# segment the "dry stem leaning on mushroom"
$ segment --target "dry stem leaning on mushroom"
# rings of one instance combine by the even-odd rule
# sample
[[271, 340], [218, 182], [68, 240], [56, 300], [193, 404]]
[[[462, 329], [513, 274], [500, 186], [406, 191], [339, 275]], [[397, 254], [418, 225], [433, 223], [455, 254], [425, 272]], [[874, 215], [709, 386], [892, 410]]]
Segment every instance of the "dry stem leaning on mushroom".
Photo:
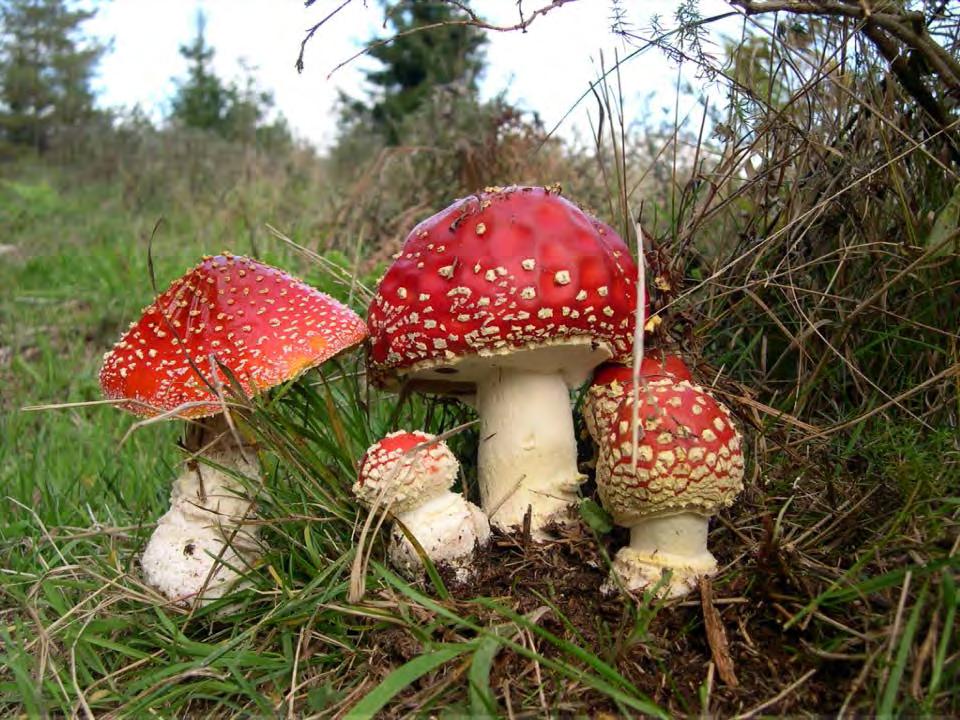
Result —
[[[637, 303], [647, 317], [647, 297], [638, 298], [636, 261], [614, 230], [565, 199], [553, 187], [490, 188], [458, 201], [415, 226], [379, 284], [366, 323], [338, 302], [273, 267], [239, 256], [207, 257], [159, 297], [105, 357], [100, 379], [105, 393], [136, 414], [193, 419], [184, 446], [192, 455], [174, 486], [170, 509], [161, 519], [141, 559], [146, 580], [174, 602], [221, 597], [260, 552], [252, 503], [238, 478], [257, 478], [256, 448], [247, 431], [225, 417], [222, 387], [234, 381], [249, 395], [285, 381], [368, 337], [368, 377], [375, 385], [454, 396], [474, 408], [479, 416], [478, 476], [482, 511], [451, 489], [460, 466], [443, 441], [422, 431], [392, 433], [370, 447], [360, 462], [354, 491], [363, 505], [388, 512], [395, 521], [388, 549], [389, 558], [409, 579], [423, 576], [423, 557], [452, 565], [461, 581], [468, 578], [471, 556], [488, 541], [491, 524], [503, 532], [519, 529], [528, 516], [533, 539], [549, 540], [551, 526], [572, 521], [584, 476], [578, 468], [570, 390], [593, 378], [583, 407], [587, 427], [598, 448], [596, 477], [599, 498], [618, 524], [631, 528], [630, 545], [617, 553], [606, 589], [656, 587], [661, 594], [678, 597], [694, 588], [700, 576], [716, 573], [716, 561], [707, 548], [708, 517], [731, 502], [743, 485], [741, 439], [726, 408], [695, 383], [679, 356], [644, 357], [637, 379], [630, 370]], [[633, 447], [633, 422], [639, 422], [638, 443]]]

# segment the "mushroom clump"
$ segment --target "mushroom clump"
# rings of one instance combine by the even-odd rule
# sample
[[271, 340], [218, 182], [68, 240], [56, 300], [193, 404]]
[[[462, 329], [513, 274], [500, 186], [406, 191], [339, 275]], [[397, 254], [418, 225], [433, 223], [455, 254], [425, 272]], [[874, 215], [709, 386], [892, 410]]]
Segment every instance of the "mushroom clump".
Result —
[[522, 526], [529, 508], [533, 537], [544, 538], [547, 524], [568, 519], [568, 511], [578, 501], [578, 488], [584, 477], [578, 470], [569, 389], [583, 384], [594, 367], [611, 358], [626, 358], [631, 352], [636, 302], [636, 266], [625, 244], [610, 227], [588, 215], [553, 189], [534, 187], [491, 188], [461, 200], [415, 226], [379, 285], [368, 314], [371, 342], [368, 362], [371, 379], [380, 385], [395, 386], [405, 381], [412, 389], [458, 396], [475, 406], [480, 420], [478, 471], [482, 506], [493, 524], [505, 530]]
[[[639, 406], [634, 414], [634, 390], [631, 368], [610, 365], [598, 371], [585, 401], [584, 412], [587, 427], [598, 446], [596, 481], [601, 502], [619, 525], [631, 528], [630, 545], [617, 552], [612, 572], [629, 591], [660, 584], [665, 569], [673, 572], [659, 592], [668, 597], [680, 597], [695, 588], [700, 577], [715, 575], [718, 563], [707, 547], [709, 517], [730, 504], [743, 487], [744, 464], [740, 436], [727, 409], [691, 380], [689, 371], [677, 357], [660, 362], [650, 359], [642, 364], [638, 392]], [[634, 453], [633, 417], [639, 422], [638, 442]]]
[[486, 517], [477, 506], [451, 490], [459, 471], [459, 463], [446, 444], [435, 436], [424, 432], [399, 431], [389, 434], [369, 448], [361, 461], [357, 480], [352, 491], [362, 503], [371, 508], [385, 506], [396, 520], [388, 547], [388, 556], [392, 564], [405, 576], [414, 580], [423, 576], [424, 569], [420, 554], [403, 529], [416, 540], [425, 555], [435, 563], [444, 563], [455, 569], [458, 581], [467, 580], [474, 549], [486, 544], [490, 535], [490, 527]]
[[257, 482], [256, 446], [241, 426], [230, 426], [223, 412], [229, 400], [224, 391], [237, 383], [250, 396], [293, 378], [367, 337], [365, 323], [351, 309], [281, 270], [245, 257], [226, 254], [205, 258], [160, 295], [105, 356], [99, 379], [105, 396], [122, 401], [120, 406], [138, 415], [191, 419], [183, 444], [191, 456], [173, 488], [170, 510], [162, 517], [145, 550], [141, 561], [146, 580], [174, 602], [206, 601], [221, 596], [247, 565], [260, 555], [252, 500], [246, 496], [245, 487]]

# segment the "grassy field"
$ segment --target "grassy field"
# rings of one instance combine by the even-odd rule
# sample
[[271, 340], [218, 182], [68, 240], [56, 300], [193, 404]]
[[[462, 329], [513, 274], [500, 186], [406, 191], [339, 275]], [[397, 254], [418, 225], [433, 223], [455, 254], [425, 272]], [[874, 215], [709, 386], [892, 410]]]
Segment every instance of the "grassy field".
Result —
[[[836, 712], [955, 714], [959, 712], [956, 613], [958, 466], [956, 428], [929, 429], [876, 417], [818, 443], [795, 447], [749, 405], [739, 407], [754, 447], [748, 490], [735, 508], [716, 523], [710, 539], [724, 569], [713, 585], [714, 606], [729, 636], [737, 686], [717, 674], [699, 600], [665, 603], [652, 599], [603, 598], [595, 591], [623, 534], [586, 522], [544, 549], [499, 536], [474, 586], [449, 588], [438, 575], [425, 587], [411, 587], [380, 563], [379, 542], [364, 575], [367, 593], [359, 605], [346, 601], [361, 514], [348, 495], [356, 461], [370, 442], [394, 426], [449, 429], [465, 419], [461, 411], [442, 403], [405, 403], [369, 392], [357, 378], [363, 357], [354, 353], [309, 375], [269, 404], [251, 410], [254, 425], [266, 447], [267, 486], [258, 499], [270, 550], [239, 600], [190, 611], [169, 606], [140, 580], [137, 558], [155, 519], [164, 511], [179, 457], [174, 423], [145, 427], [120, 444], [133, 419], [106, 405], [24, 412], [25, 405], [97, 401], [99, 358], [153, 294], [147, 258], [149, 238], [158, 288], [210, 249], [255, 250], [345, 299], [350, 292], [321, 268], [231, 213], [232, 204], [130, 208], [115, 182], [76, 183], [68, 172], [26, 167], [0, 185], [4, 247], [0, 262], [0, 362], [2, 405], [0, 540], [3, 554], [0, 699], [7, 714], [166, 715], [300, 714], [369, 716], [386, 707], [391, 715], [430, 713], [490, 716], [574, 712], [665, 715], [737, 715]], [[467, 431], [454, 446], [466, 458], [475, 438]], [[733, 360], [750, 358], [744, 345], [728, 345]]]
[[[293, 147], [273, 155], [197, 133], [126, 125], [81, 136], [82, 160], [6, 162], [0, 170], [0, 714], [13, 717], [272, 716], [346, 717], [591, 715], [596, 716], [960, 715], [960, 597], [960, 333], [960, 138], [890, 78], [888, 63], [848, 24], [810, 27], [754, 27], [711, 73], [728, 87], [730, 104], [699, 127], [640, 128], [619, 115], [615, 75], [595, 88], [599, 116], [595, 149], [569, 148], [522, 114], [462, 102], [452, 114], [443, 93], [408, 118], [408, 146], [379, 146], [364, 133], [344, 136], [330, 159]], [[473, 417], [457, 403], [379, 393], [365, 383], [363, 350], [355, 350], [240, 409], [262, 449], [263, 487], [252, 488], [267, 550], [238, 595], [202, 608], [176, 608], [144, 583], [138, 561], [182, 461], [175, 421], [131, 429], [134, 418], [99, 401], [99, 360], [148, 301], [201, 256], [227, 249], [282, 266], [365, 313], [368, 291], [413, 224], [477, 187], [513, 183], [556, 183], [638, 244], [632, 221], [639, 215], [652, 236], [642, 247], [660, 326], [648, 342], [683, 351], [696, 366], [696, 377], [733, 409], [748, 449], [745, 492], [711, 524], [710, 543], [722, 569], [710, 586], [681, 601], [599, 594], [611, 557], [627, 538], [597, 511], [595, 486], [583, 485], [582, 521], [543, 546], [516, 535], [496, 535], [471, 584], [459, 587], [442, 568], [420, 586], [404, 582], [386, 566], [382, 534], [362, 532], [368, 515], [350, 497], [358, 460], [370, 443], [396, 428], [450, 431]], [[464, 467], [464, 489], [475, 497], [477, 430], [471, 425], [450, 440]], [[593, 451], [577, 412], [581, 467], [590, 473]]]

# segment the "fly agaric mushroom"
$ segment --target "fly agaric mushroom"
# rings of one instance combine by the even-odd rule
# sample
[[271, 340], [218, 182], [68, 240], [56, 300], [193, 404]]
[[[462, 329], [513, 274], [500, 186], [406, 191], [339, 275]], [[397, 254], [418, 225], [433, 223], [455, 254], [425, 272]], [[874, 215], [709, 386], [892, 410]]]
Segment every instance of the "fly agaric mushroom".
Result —
[[689, 372], [678, 357], [642, 364], [638, 397], [640, 430], [634, 463], [633, 440], [634, 392], [631, 368], [607, 366], [598, 372], [585, 400], [584, 413], [588, 429], [599, 448], [596, 477], [600, 500], [618, 525], [631, 528], [630, 545], [618, 551], [612, 569], [628, 590], [635, 590], [658, 584], [665, 569], [672, 569], [672, 577], [662, 591], [668, 597], [680, 597], [696, 587], [699, 577], [716, 574], [717, 562], [707, 548], [708, 518], [731, 503], [743, 486], [744, 463], [740, 436], [727, 409], [691, 380]]
[[[362, 503], [371, 508], [382, 503], [417, 541], [427, 556], [436, 563], [446, 563], [455, 569], [458, 580], [463, 581], [468, 577], [470, 561], [476, 547], [485, 545], [490, 535], [489, 522], [480, 509], [461, 495], [450, 490], [459, 472], [459, 463], [446, 444], [435, 436], [424, 432], [397, 431], [389, 434], [369, 448], [361, 461], [358, 477], [352, 491]], [[389, 561], [407, 577], [415, 580], [422, 576], [424, 568], [416, 548], [399, 527], [394, 526], [388, 549]]]
[[530, 507], [532, 533], [543, 539], [545, 526], [552, 521], [563, 521], [584, 477], [578, 470], [569, 389], [584, 383], [592, 369], [607, 359], [630, 356], [636, 299], [636, 266], [625, 244], [610, 227], [591, 217], [553, 190], [533, 187], [491, 188], [462, 200], [415, 226], [379, 286], [368, 313], [371, 342], [368, 364], [373, 381], [390, 387], [406, 380], [416, 389], [470, 398], [480, 416], [479, 481], [483, 508], [493, 524], [505, 530], [521, 525]]
[[201, 465], [193, 458], [174, 484], [170, 510], [162, 517], [143, 554], [142, 565], [146, 580], [174, 602], [186, 602], [203, 592], [203, 601], [220, 596], [238, 576], [234, 569], [258, 557], [258, 532], [250, 516], [252, 505], [236, 477], [252, 478], [258, 476], [254, 446], [247, 438], [237, 442], [222, 413], [224, 405], [216, 390], [230, 383], [222, 368], [226, 368], [245, 393], [252, 395], [290, 379], [366, 338], [364, 321], [344, 305], [278, 269], [251, 259], [226, 254], [205, 258], [162, 293], [105, 356], [99, 379], [106, 397], [123, 401], [119, 406], [142, 416], [165, 414], [198, 421], [187, 429], [184, 448], [209, 463]]
[[[588, 432], [593, 439], [608, 431], [606, 425], [613, 415], [590, 412], [591, 402], [601, 392], [610, 393], [609, 387], [617, 382], [615, 393], [617, 396], [633, 386], [633, 371], [632, 366], [617, 362], [607, 362], [595, 369], [591, 385], [591, 392], [587, 397], [583, 413]], [[647, 353], [641, 361], [638, 376], [648, 381], [670, 378], [676, 381], [686, 380], [693, 383], [692, 375], [680, 356], [667, 356], [655, 350]]]

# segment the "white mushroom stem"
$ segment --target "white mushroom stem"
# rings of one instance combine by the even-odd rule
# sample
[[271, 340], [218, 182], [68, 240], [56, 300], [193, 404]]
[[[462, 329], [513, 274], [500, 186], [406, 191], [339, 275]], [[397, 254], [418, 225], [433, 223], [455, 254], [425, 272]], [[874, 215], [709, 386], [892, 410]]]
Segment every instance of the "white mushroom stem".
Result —
[[672, 573], [670, 581], [661, 588], [659, 594], [666, 597], [681, 597], [696, 588], [700, 577], [714, 575], [717, 571], [717, 559], [707, 550], [708, 516], [693, 512], [682, 512], [675, 514], [648, 517], [631, 526], [630, 544], [619, 551], [613, 563], [613, 571], [628, 590], [639, 590], [654, 586], [662, 580], [663, 571], [670, 569]]
[[578, 498], [577, 490], [584, 477], [577, 469], [576, 446], [568, 387], [562, 376], [512, 368], [499, 368], [477, 384], [476, 406], [480, 419], [480, 441], [478, 463], [479, 482], [483, 508], [493, 524], [504, 530], [522, 526], [527, 508], [531, 507], [531, 530], [534, 538], [541, 539], [547, 536], [543, 529], [550, 521], [564, 522], [570, 507], [576, 505]]
[[141, 563], [146, 581], [174, 602], [187, 603], [199, 597], [202, 603], [223, 596], [251, 563], [259, 556], [258, 527], [252, 523], [251, 502], [245, 495], [245, 490], [238, 476], [254, 479], [258, 474], [253, 448], [242, 451], [222, 420], [205, 420], [198, 438], [188, 440], [188, 444], [195, 449], [219, 436], [213, 445], [204, 450], [203, 457], [224, 470], [199, 461], [189, 461], [173, 485], [170, 509], [159, 521], [143, 553]]
[[[394, 514], [394, 518], [414, 536], [426, 555], [435, 563], [445, 563], [455, 569], [459, 581], [467, 580], [475, 546], [483, 546], [489, 538], [489, 525], [481, 510], [458, 493], [445, 491], [413, 509]], [[406, 577], [415, 579], [423, 575], [423, 566], [417, 550], [400, 528], [395, 526], [388, 549], [388, 554], [391, 561]]]

